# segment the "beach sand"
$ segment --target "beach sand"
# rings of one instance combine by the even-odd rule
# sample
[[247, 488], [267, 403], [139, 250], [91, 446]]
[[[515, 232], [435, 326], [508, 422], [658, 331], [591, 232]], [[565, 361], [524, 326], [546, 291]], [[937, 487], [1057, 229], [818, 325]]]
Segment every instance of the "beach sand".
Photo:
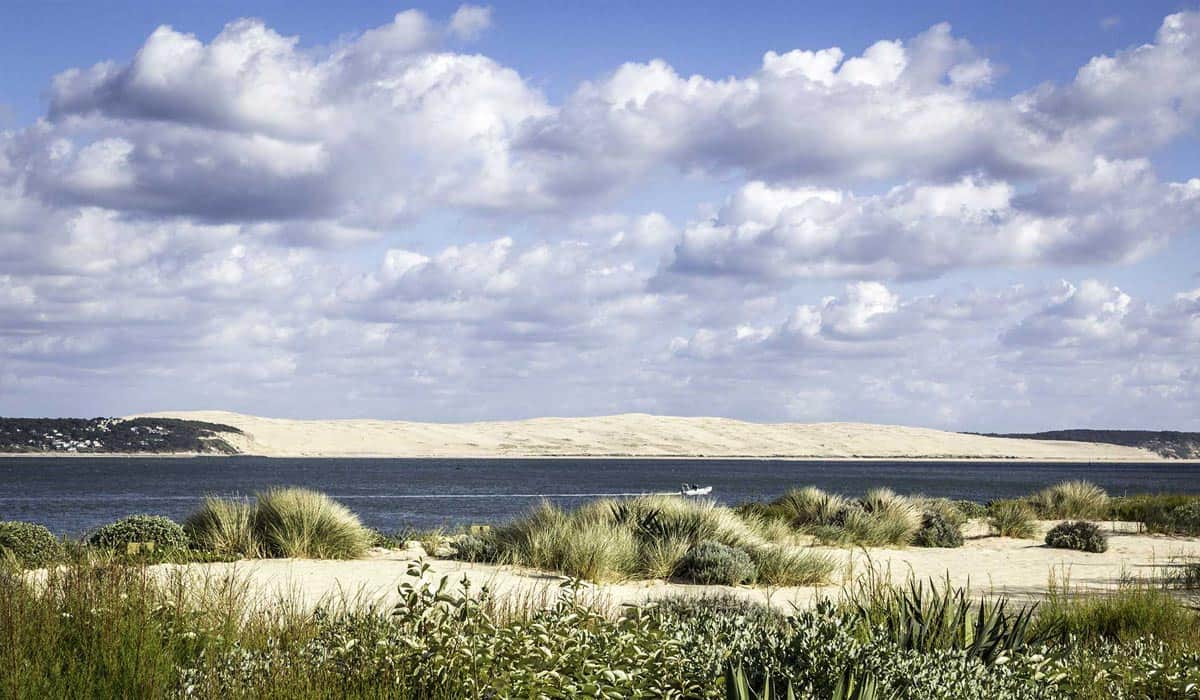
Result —
[[[844, 585], [872, 568], [900, 584], [910, 576], [942, 582], [947, 577], [956, 586], [969, 586], [975, 594], [1002, 594], [1025, 601], [1043, 597], [1052, 581], [1060, 587], [1083, 592], [1100, 592], [1116, 588], [1125, 577], [1150, 578], [1163, 575], [1163, 566], [1185, 558], [1195, 561], [1200, 557], [1200, 539], [1137, 534], [1135, 523], [1104, 523], [1112, 534], [1108, 552], [1096, 554], [1048, 548], [1037, 540], [971, 536], [961, 548], [860, 549], [816, 547], [839, 562], [832, 582], [827, 586], [780, 588], [702, 586], [654, 581], [638, 581], [600, 585], [584, 584], [584, 597], [607, 606], [642, 603], [667, 596], [727, 593], [784, 609], [811, 604], [819, 596], [837, 596]], [[423, 560], [430, 565], [429, 579], [447, 577], [454, 586], [465, 577], [475, 591], [486, 585], [503, 602], [545, 604], [554, 600], [566, 579], [556, 574], [505, 566], [467, 563], [429, 557], [413, 542], [406, 550], [374, 550], [367, 558], [348, 561], [280, 559], [211, 564], [163, 565], [154, 568], [163, 573], [178, 572], [201, 579], [218, 579], [230, 575], [247, 584], [253, 601], [266, 606], [285, 598], [305, 606], [344, 601], [357, 605], [391, 606], [398, 600], [396, 590], [414, 561]], [[1055, 522], [1040, 522], [1043, 533]], [[976, 532], [982, 531], [981, 523], [973, 523]]]
[[142, 414], [223, 423], [243, 430], [243, 434], [222, 434], [242, 454], [276, 457], [726, 457], [814, 459], [971, 459], [1055, 461], [1155, 461], [1163, 459], [1151, 451], [1105, 444], [994, 438], [921, 428], [857, 423], [754, 423], [722, 418], [676, 417], [635, 414], [573, 418], [539, 418], [530, 420], [447, 424], [375, 420], [299, 420], [266, 418], [220, 411], [187, 411]]

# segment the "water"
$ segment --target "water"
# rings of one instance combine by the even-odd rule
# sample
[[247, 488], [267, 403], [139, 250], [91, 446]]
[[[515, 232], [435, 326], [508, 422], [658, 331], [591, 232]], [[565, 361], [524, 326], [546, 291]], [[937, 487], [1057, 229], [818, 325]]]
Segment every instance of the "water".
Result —
[[356, 511], [367, 525], [387, 530], [403, 526], [428, 527], [499, 522], [519, 514], [545, 496], [566, 507], [602, 495], [673, 491], [684, 481], [713, 486], [713, 496], [726, 504], [773, 498], [792, 486], [809, 484], [848, 495], [859, 495], [872, 486], [889, 486], [899, 492], [980, 500], [1021, 495], [1065, 479], [1089, 479], [1114, 494], [1163, 491], [1200, 492], [1200, 464], [1176, 463], [1117, 464], [910, 462], [801, 462], [772, 460], [488, 459], [336, 459], [196, 458], [6, 458], [0, 459], [0, 519], [40, 522], [59, 534], [77, 534], [132, 513], [156, 513], [182, 520], [206, 494], [247, 495], [273, 485], [303, 486], [324, 491]]

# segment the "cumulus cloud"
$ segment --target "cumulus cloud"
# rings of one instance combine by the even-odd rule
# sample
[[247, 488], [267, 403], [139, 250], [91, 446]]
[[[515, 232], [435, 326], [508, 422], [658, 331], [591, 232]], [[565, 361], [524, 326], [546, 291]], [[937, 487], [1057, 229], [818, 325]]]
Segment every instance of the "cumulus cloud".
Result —
[[451, 18], [448, 29], [454, 35], [462, 39], [469, 40], [475, 39], [490, 27], [492, 19], [492, 11], [490, 7], [465, 4], [458, 8]]
[[[1168, 16], [1151, 43], [1090, 60], [1071, 81], [998, 96], [993, 61], [942, 23], [906, 40], [882, 39], [854, 56], [835, 46], [766, 51], [757, 70], [734, 77], [685, 76], [661, 59], [621, 65], [553, 103], [517, 71], [486, 56], [454, 51], [491, 26], [491, 8], [464, 4], [448, 19], [411, 11], [329, 46], [310, 46], [254, 20], [235, 20], [209, 40], [166, 26], [153, 31], [133, 57], [65, 71], [53, 80], [46, 118], [0, 134], [0, 408], [9, 411], [111, 413], [189, 404], [295, 415], [298, 395], [319, 397], [323, 413], [453, 419], [625, 411], [723, 414], [768, 420], [847, 418], [1001, 429], [1039, 411], [1085, 422], [1111, 418], [1125, 401], [1149, 417], [1200, 416], [1200, 294], [1187, 279], [1171, 299], [1150, 299], [1092, 278], [1044, 286], [1018, 283], [1025, 268], [1051, 268], [1069, 278], [1106, 276], [1096, 267], [1136, 262], [1194, 232], [1200, 217], [1200, 178], [1171, 182], [1156, 167], [1157, 150], [1192, 130], [1200, 114], [1198, 17], [1194, 12]], [[977, 268], [992, 268], [987, 286], [956, 287]]]

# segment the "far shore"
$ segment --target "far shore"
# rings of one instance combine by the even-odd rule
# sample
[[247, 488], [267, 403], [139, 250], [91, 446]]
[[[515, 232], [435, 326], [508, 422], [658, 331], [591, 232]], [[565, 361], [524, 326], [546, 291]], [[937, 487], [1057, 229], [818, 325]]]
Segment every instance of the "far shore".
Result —
[[991, 457], [961, 456], [943, 456], [931, 457], [915, 456], [893, 457], [756, 455], [699, 455], [689, 454], [667, 455], [607, 454], [546, 454], [444, 455], [440, 454], [418, 455], [362, 454], [272, 455], [245, 453], [230, 454], [210, 453], [122, 453], [36, 452], [6, 453], [0, 452], [0, 459], [29, 458], [145, 458], [169, 458], [173, 459], [206, 458], [317, 459], [335, 460], [344, 459], [402, 459], [505, 460], [515, 459], [530, 460], [673, 460], [827, 462], [925, 462], [960, 462], [1006, 464], [1011, 463], [1058, 463], [1071, 464], [1094, 463], [1117, 464], [1200, 464], [1200, 459], [1179, 459], [1160, 457], [1100, 457], [1096, 458], [999, 456]]

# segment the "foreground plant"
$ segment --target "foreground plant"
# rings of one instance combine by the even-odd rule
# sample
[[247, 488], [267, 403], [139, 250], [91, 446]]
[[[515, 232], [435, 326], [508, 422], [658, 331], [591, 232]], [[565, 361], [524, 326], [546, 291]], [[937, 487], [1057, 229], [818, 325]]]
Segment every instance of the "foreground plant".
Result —
[[263, 555], [264, 545], [255, 527], [255, 508], [253, 504], [240, 500], [206, 497], [201, 507], [189, 516], [184, 523], [184, 529], [194, 547], [224, 556], [252, 558]]
[[1036, 534], [1036, 527], [1034, 522], [1035, 514], [1027, 504], [1021, 501], [1011, 500], [993, 502], [989, 505], [988, 523], [993, 533], [999, 536], [1026, 539], [1033, 538]]
[[1088, 481], [1076, 480], [1059, 483], [1042, 490], [1030, 497], [1030, 502], [1040, 517], [1048, 519], [1072, 519], [1079, 520], [1108, 518], [1109, 512], [1109, 496], [1103, 489]]
[[62, 558], [64, 551], [62, 543], [44, 526], [32, 523], [8, 521], [0, 523], [0, 564], [10, 562], [17, 568], [27, 568], [45, 566]]
[[302, 488], [276, 488], [257, 494], [254, 515], [254, 529], [265, 550], [273, 556], [308, 558], [348, 559], [362, 556], [372, 541], [372, 536], [353, 512], [322, 493]]
[[1108, 550], [1108, 536], [1094, 523], [1086, 521], [1066, 521], [1055, 526], [1048, 532], [1045, 538], [1045, 543], [1052, 548], [1068, 549], [1093, 553], [1102, 553]]

